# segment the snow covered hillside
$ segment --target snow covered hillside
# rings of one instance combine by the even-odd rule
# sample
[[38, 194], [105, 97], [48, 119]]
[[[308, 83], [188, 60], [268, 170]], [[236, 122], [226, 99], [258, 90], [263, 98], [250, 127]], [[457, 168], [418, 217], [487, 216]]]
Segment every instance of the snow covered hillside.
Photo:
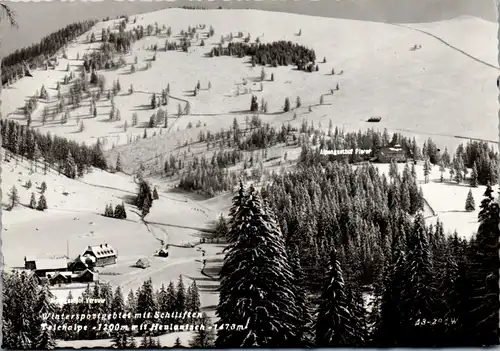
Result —
[[[291, 120], [295, 112], [298, 118], [291, 124], [298, 124], [304, 119], [321, 123], [326, 127], [330, 118], [335, 125], [346, 129], [387, 128], [390, 132], [400, 131], [421, 141], [431, 136], [440, 147], [454, 149], [462, 140], [454, 136], [496, 140], [496, 88], [493, 80], [496, 75], [496, 25], [477, 18], [461, 17], [451, 20], [425, 24], [397, 25], [249, 10], [213, 11], [167, 9], [138, 16], [135, 24], [130, 20], [126, 30], [138, 25], [154, 25], [171, 27], [173, 36], [167, 39], [164, 31], [157, 35], [146, 36], [132, 45], [131, 52], [124, 56], [127, 65], [119, 69], [100, 71], [106, 79], [106, 88], [111, 88], [113, 81], [119, 79], [122, 89], [114, 100], [116, 109], [120, 110], [121, 121], [107, 122], [111, 104], [105, 99], [96, 102], [97, 117], [93, 119], [89, 111], [89, 100], [85, 98], [80, 108], [71, 111], [67, 124], [60, 124], [61, 112], [42, 126], [41, 117], [45, 103], [52, 109], [56, 103], [56, 83], [65, 77], [67, 65], [78, 77], [84, 53], [97, 49], [100, 43], [88, 43], [88, 33], [78, 38], [66, 51], [68, 59], [60, 58], [55, 70], [35, 70], [32, 78], [24, 78], [3, 91], [2, 113], [10, 119], [24, 120], [19, 111], [27, 98], [46, 85], [50, 101], [40, 103], [33, 116], [33, 127], [82, 142], [93, 143], [101, 137], [107, 148], [126, 143], [132, 135], [141, 137], [153, 111], [149, 108], [152, 92], [159, 94], [169, 84], [171, 97], [167, 109], [171, 127], [168, 136], [163, 130], [162, 142], [174, 146], [188, 137], [184, 132], [189, 123], [214, 131], [229, 125], [234, 117], [242, 120], [250, 104], [250, 93], [268, 101], [268, 112], [260, 115], [264, 121], [278, 125]], [[290, 40], [315, 50], [320, 72], [306, 73], [286, 66], [266, 68], [267, 77], [260, 92], [260, 66], [252, 67], [246, 58], [215, 57], [209, 58], [204, 56], [225, 37], [226, 45], [230, 34], [236, 38], [238, 31], [250, 36], [250, 40], [268, 43], [279, 40]], [[187, 53], [161, 50], [167, 40], [177, 42], [179, 33], [199, 24], [206, 25]], [[299, 95], [303, 107], [282, 114], [284, 99], [288, 96], [293, 102]], [[117, 21], [99, 22], [92, 30], [98, 41], [102, 29], [116, 30]], [[191, 112], [176, 121], [178, 105], [183, 109], [188, 101]], [[205, 46], [199, 46], [211, 24], [216, 35], [204, 40]], [[382, 116], [381, 122], [375, 125], [365, 122], [371, 116]], [[156, 60], [151, 61], [155, 52], [146, 50], [156, 44], [159, 48]], [[136, 112], [140, 122], [132, 128], [132, 114]], [[77, 120], [84, 121], [85, 131], [79, 132]], [[195, 97], [192, 92], [199, 80], [201, 88]], [[136, 73], [131, 73], [131, 67], [137, 57]], [[324, 105], [319, 105], [320, 95], [324, 95]], [[134, 94], [127, 93], [131, 84], [134, 89]], [[338, 82], [339, 90], [331, 93]], [[410, 50], [415, 45], [422, 47], [417, 50]], [[159, 129], [147, 131], [149, 136]], [[269, 79], [272, 73], [275, 78], [272, 83]], [[143, 70], [149, 62], [151, 69]]]
[[[131, 177], [118, 173], [112, 174], [97, 170], [76, 181], [50, 170], [45, 176], [40, 169], [32, 173], [26, 161], [18, 163], [13, 159], [3, 163], [2, 184], [4, 213], [2, 236], [3, 252], [6, 270], [24, 266], [24, 256], [49, 257], [66, 257], [68, 249], [71, 260], [83, 252], [88, 246], [107, 243], [118, 251], [118, 264], [99, 269], [100, 279], [121, 287], [123, 291], [136, 290], [146, 279], [151, 278], [156, 288], [182, 275], [188, 282], [192, 279], [207, 279], [201, 275], [203, 255], [208, 260], [215, 259], [222, 249], [220, 244], [200, 244], [201, 230], [212, 230], [222, 205], [213, 201], [207, 205], [176, 194], [166, 194], [162, 187], [157, 188], [161, 199], [156, 200], [146, 223], [142, 222], [134, 206], [128, 206], [127, 201], [138, 191]], [[127, 219], [121, 220], [103, 217], [104, 206], [109, 203], [115, 204], [125, 203]], [[208, 281], [200, 286], [202, 306], [210, 311], [218, 301]], [[28, 207], [31, 193], [38, 199], [43, 180], [47, 186], [45, 193], [48, 209], [42, 212]], [[9, 201], [8, 194], [14, 185], [18, 191], [21, 204], [10, 211], [4, 211]], [[160, 239], [169, 245], [170, 256], [166, 259], [153, 256], [160, 247]], [[148, 258], [152, 266], [144, 270], [132, 267], [139, 258]], [[55, 294], [62, 302], [66, 299], [68, 291]], [[29, 180], [32, 184], [31, 188], [24, 187]]]

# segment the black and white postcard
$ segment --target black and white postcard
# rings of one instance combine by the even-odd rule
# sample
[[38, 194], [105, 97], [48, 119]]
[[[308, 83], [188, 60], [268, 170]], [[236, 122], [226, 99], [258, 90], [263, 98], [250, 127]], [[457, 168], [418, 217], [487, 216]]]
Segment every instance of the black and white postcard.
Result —
[[177, 348], [477, 347], [499, 345], [499, 181], [500, 177], [497, 1], [489, 0], [445, 0], [187, 1], [0, 1], [1, 117], [0, 122], [1, 156], [2, 347], [7, 349], [110, 348]]

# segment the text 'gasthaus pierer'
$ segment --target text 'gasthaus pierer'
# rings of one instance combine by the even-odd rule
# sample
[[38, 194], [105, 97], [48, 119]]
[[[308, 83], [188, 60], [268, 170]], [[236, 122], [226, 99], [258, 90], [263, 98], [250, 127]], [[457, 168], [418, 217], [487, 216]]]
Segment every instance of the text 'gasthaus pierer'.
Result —
[[136, 313], [134, 315], [130, 312], [96, 313], [92, 314], [68, 314], [46, 313], [42, 313], [42, 320], [55, 320], [59, 321], [64, 320], [74, 320], [78, 321], [89, 320], [101, 320], [124, 319], [139, 319], [162, 318], [173, 319], [196, 318], [202, 318], [202, 312], [166, 312], [159, 311], [155, 312]]

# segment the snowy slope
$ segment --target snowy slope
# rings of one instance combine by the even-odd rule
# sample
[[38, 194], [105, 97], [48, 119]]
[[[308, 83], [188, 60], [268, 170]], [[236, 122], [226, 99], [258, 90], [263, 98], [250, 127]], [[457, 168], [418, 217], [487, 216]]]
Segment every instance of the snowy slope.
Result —
[[[427, 34], [398, 25], [268, 12], [254, 10], [202, 11], [167, 9], [138, 16], [136, 25], [163, 24], [171, 27], [174, 34], [198, 24], [213, 25], [216, 34], [202, 47], [193, 45], [189, 54], [178, 52], [159, 52], [150, 70], [127, 74], [136, 55], [138, 59], [137, 68], [143, 68], [154, 53], [144, 50], [153, 44], [165, 45], [165, 35], [146, 37], [134, 44], [131, 54], [124, 57], [130, 65], [121, 69], [101, 72], [106, 78], [108, 87], [119, 77], [123, 92], [114, 100], [123, 117], [121, 122], [106, 122], [110, 107], [109, 101], [102, 100], [97, 103], [99, 117], [90, 120], [88, 102], [84, 102], [81, 108], [73, 112], [67, 125], [59, 124], [59, 117], [41, 128], [39, 118], [43, 107], [39, 108], [33, 126], [80, 141], [94, 143], [99, 136], [108, 139], [107, 148], [127, 142], [127, 135], [142, 135], [143, 128], [154, 111], [143, 107], [149, 104], [152, 91], [158, 93], [170, 83], [171, 95], [191, 103], [191, 115], [182, 117], [171, 130], [171, 135], [162, 137], [162, 143], [178, 144], [198, 132], [182, 133], [190, 121], [195, 125], [199, 119], [212, 131], [229, 126], [237, 111], [248, 110], [251, 97], [246, 94], [236, 95], [237, 86], [244, 80], [260, 77], [260, 67], [253, 68], [242, 59], [224, 57], [207, 59], [204, 54], [224, 36], [240, 31], [264, 42], [290, 40], [314, 49], [319, 63], [325, 56], [328, 62], [319, 64], [320, 72], [310, 74], [296, 71], [289, 67], [267, 68], [267, 74], [275, 73], [275, 82], [264, 82], [264, 92], [259, 91], [259, 84], [248, 84], [253, 93], [268, 100], [269, 113], [262, 117], [265, 121], [280, 124], [290, 120], [294, 112], [300, 117], [292, 123], [299, 124], [303, 118], [322, 122], [326, 128], [329, 118], [336, 125], [351, 129], [375, 127], [417, 136], [420, 142], [431, 135], [441, 147], [455, 148], [460, 141], [454, 135], [496, 140], [496, 89], [493, 80], [499, 70], [463, 54], [457, 48], [489, 64], [496, 65], [496, 25], [477, 18], [460, 18], [427, 24], [412, 24], [407, 26], [428, 31], [456, 48], [451, 47]], [[64, 77], [67, 62], [76, 73], [82, 62], [74, 59], [99, 44], [88, 45], [85, 34], [67, 49], [69, 60], [61, 59], [56, 71], [35, 71], [33, 79], [25, 78], [3, 93], [2, 114], [6, 116], [22, 106], [26, 98], [45, 85], [54, 99], [56, 82]], [[286, 114], [280, 114], [286, 96], [294, 101], [296, 96], [301, 96], [303, 108]], [[131, 127], [124, 134], [122, 125], [126, 119], [130, 127], [133, 111], [139, 114], [139, 127]], [[179, 102], [184, 108], [185, 102], [171, 99], [167, 110], [173, 118]], [[113, 27], [114, 21], [98, 23], [93, 30], [98, 39], [102, 28]], [[374, 126], [365, 122], [372, 114], [382, 116], [382, 121]], [[77, 134], [76, 118], [84, 120], [86, 131]], [[195, 98], [191, 93], [199, 80], [203, 88]], [[341, 89], [332, 96], [328, 92], [338, 82]], [[324, 106], [317, 106], [321, 94], [326, 94]], [[126, 92], [131, 83], [137, 92], [130, 96]], [[344, 70], [342, 75], [330, 75], [332, 67], [338, 72]], [[422, 45], [421, 49], [414, 51], [409, 50], [415, 44]], [[210, 91], [204, 90], [210, 80], [212, 87]], [[12, 114], [9, 118], [22, 119], [20, 115]], [[313, 105], [313, 112], [308, 113], [308, 105]], [[302, 36], [295, 35], [302, 28]], [[182, 132], [175, 133], [178, 126]]]

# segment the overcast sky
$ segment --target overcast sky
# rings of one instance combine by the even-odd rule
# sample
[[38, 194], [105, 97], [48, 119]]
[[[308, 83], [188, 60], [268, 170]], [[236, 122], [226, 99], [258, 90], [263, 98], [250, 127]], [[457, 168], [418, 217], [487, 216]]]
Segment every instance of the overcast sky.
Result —
[[469, 15], [483, 18], [490, 21], [496, 21], [496, 15], [495, 0], [315, 0], [216, 0], [212, 1], [206, 0], [198, 1], [194, 0], [148, 1], [125, 1], [121, 2], [110, 0], [95, 2], [76, 0], [71, 2], [65, 1], [35, 2], [31, 0], [26, 2], [16, 1], [7, 1], [16, 14], [19, 25], [18, 29], [10, 29], [3, 23], [0, 27], [0, 55], [7, 54], [15, 50], [39, 41], [42, 37], [63, 27], [73, 22], [94, 18], [101, 19], [107, 16], [114, 17], [124, 14], [130, 15], [174, 6], [193, 5], [199, 5], [209, 8], [216, 8], [220, 6], [227, 8], [250, 8], [297, 13], [312, 15], [374, 21], [407, 23], [416, 22], [428, 22], [451, 18], [462, 15]]

